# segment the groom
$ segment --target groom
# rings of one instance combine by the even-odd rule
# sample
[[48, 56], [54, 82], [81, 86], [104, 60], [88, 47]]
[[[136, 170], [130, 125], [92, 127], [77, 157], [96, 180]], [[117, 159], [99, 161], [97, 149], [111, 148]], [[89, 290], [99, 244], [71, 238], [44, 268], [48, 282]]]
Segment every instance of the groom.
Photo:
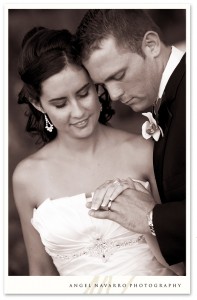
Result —
[[156, 236], [161, 251], [169, 266], [186, 260], [186, 209], [185, 205], [186, 195], [186, 157], [185, 153], [186, 141], [186, 105], [185, 54], [176, 48], [166, 45], [160, 29], [144, 11], [139, 9], [121, 10], [110, 9], [112, 10], [89, 10], [84, 17], [77, 31], [77, 41], [83, 63], [95, 83], [104, 85], [108, 91], [112, 101], [120, 101], [126, 105], [130, 106], [133, 111], [140, 112], [145, 112], [154, 105], [154, 116], [163, 132], [164, 136], [160, 135], [159, 141], [155, 141], [153, 158], [155, 175], [162, 204], [155, 204], [152, 195], [133, 189], [128, 189], [115, 199], [116, 211], [91, 211], [91, 215], [97, 218], [108, 218], [135, 232], [152, 234]]

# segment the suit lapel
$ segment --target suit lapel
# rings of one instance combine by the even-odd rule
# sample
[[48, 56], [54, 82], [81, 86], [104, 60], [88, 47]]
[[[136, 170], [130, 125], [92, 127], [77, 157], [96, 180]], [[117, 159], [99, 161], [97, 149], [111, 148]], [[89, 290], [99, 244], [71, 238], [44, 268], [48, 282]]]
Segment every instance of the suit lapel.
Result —
[[163, 102], [162, 106], [160, 108], [158, 115], [158, 123], [159, 125], [162, 129], [164, 133], [164, 136], [167, 135], [167, 132], [171, 122], [172, 117], [172, 113], [170, 109], [170, 102], [167, 101], [165, 95], [165, 91], [164, 94], [162, 98]]
[[171, 106], [176, 97], [176, 92], [180, 82], [185, 72], [185, 54], [181, 61], [171, 76], [168, 82], [162, 97], [162, 102], [158, 112], [158, 122], [164, 133], [164, 137], [154, 144], [154, 153], [153, 157], [154, 165], [154, 170], [158, 188], [162, 202], [165, 201], [165, 197], [163, 189], [163, 168], [165, 156], [165, 149], [167, 144], [169, 131], [171, 123], [173, 119], [173, 111], [171, 110]]
[[165, 150], [168, 138], [168, 133], [172, 119], [172, 114], [169, 107], [168, 106], [166, 101], [162, 106], [159, 111], [158, 121], [159, 125], [162, 129], [164, 134], [164, 137], [159, 139], [159, 141], [154, 143], [154, 157], [153, 155], [154, 163], [154, 170], [157, 182], [157, 184], [161, 199], [164, 199], [163, 184], [163, 167], [165, 154]]

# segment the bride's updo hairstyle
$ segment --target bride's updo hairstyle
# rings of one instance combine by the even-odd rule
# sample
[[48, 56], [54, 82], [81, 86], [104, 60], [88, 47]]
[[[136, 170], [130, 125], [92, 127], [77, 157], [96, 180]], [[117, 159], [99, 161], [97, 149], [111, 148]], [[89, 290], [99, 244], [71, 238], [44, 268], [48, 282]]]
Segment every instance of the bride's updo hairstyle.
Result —
[[[19, 59], [18, 72], [24, 84], [18, 96], [18, 104], [27, 104], [28, 110], [26, 113], [28, 119], [26, 127], [26, 131], [39, 137], [37, 142], [43, 142], [44, 144], [54, 139], [58, 133], [55, 127], [52, 132], [45, 131], [45, 123], [44, 114], [37, 110], [32, 104], [33, 101], [39, 103], [42, 92], [41, 86], [43, 81], [63, 70], [69, 63], [77, 66], [82, 67], [75, 53], [75, 49], [73, 45], [73, 35], [67, 30], [53, 30], [42, 27], [35, 27], [26, 34], [22, 42], [22, 47]], [[111, 107], [111, 101], [107, 92], [104, 89], [99, 97], [99, 100], [102, 105], [102, 110], [100, 114], [99, 122], [105, 124], [108, 122], [114, 113], [114, 111]]]

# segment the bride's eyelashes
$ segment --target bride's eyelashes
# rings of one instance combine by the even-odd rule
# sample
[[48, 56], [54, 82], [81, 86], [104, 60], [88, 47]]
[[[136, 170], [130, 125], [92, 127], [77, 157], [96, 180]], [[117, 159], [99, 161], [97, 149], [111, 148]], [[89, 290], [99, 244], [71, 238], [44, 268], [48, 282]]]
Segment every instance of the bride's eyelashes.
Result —
[[[61, 102], [55, 103], [54, 102], [54, 106], [59, 109], [65, 107], [67, 105], [68, 101], [69, 100], [66, 100], [64, 101], [60, 103]], [[80, 98], [85, 98], [89, 96], [89, 87], [87, 90], [82, 93], [81, 93], [77, 96], [80, 100]]]
[[77, 93], [77, 97], [81, 98], [85, 98], [85, 97], [89, 96], [89, 93], [93, 86], [94, 85], [89, 83], [81, 90], [79, 90], [81, 91]]
[[85, 92], [80, 94], [79, 97], [82, 98], [87, 97], [89, 94], [89, 89]]
[[59, 109], [65, 107], [67, 102], [66, 100], [65, 102], [64, 102], [60, 104], [56, 104], [55, 107]]

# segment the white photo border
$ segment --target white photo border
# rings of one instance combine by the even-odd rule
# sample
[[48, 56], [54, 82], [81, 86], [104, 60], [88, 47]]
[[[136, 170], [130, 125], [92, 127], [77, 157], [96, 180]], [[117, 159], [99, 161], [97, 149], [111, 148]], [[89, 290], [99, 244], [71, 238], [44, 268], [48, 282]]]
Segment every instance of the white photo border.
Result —
[[[8, 295], [26, 294], [76, 294], [82, 295], [85, 294], [109, 294], [113, 295], [122, 294], [138, 294], [142, 295], [155, 294], [190, 294], [190, 280], [191, 276], [190, 263], [190, 225], [190, 201], [187, 201], [187, 276], [138, 276], [134, 277], [122, 276], [83, 276], [49, 277], [51, 276], [42, 277], [38, 276], [8, 276], [8, 195], [8, 137], [8, 67], [8, 9], [78, 9], [101, 8], [115, 8], [119, 9], [123, 8], [166, 9], [186, 9], [186, 28], [187, 32], [186, 39], [187, 65], [187, 99], [190, 99], [190, 8], [190, 4], [140, 4], [109, 3], [95, 4], [91, 3], [55, 4], [49, 3], [47, 4], [6, 4], [4, 8], [4, 99], [4, 180], [4, 269], [4, 293]], [[190, 151], [187, 151], [187, 199], [190, 199]], [[191, 141], [190, 132], [190, 101], [187, 101], [187, 146], [189, 146]]]

